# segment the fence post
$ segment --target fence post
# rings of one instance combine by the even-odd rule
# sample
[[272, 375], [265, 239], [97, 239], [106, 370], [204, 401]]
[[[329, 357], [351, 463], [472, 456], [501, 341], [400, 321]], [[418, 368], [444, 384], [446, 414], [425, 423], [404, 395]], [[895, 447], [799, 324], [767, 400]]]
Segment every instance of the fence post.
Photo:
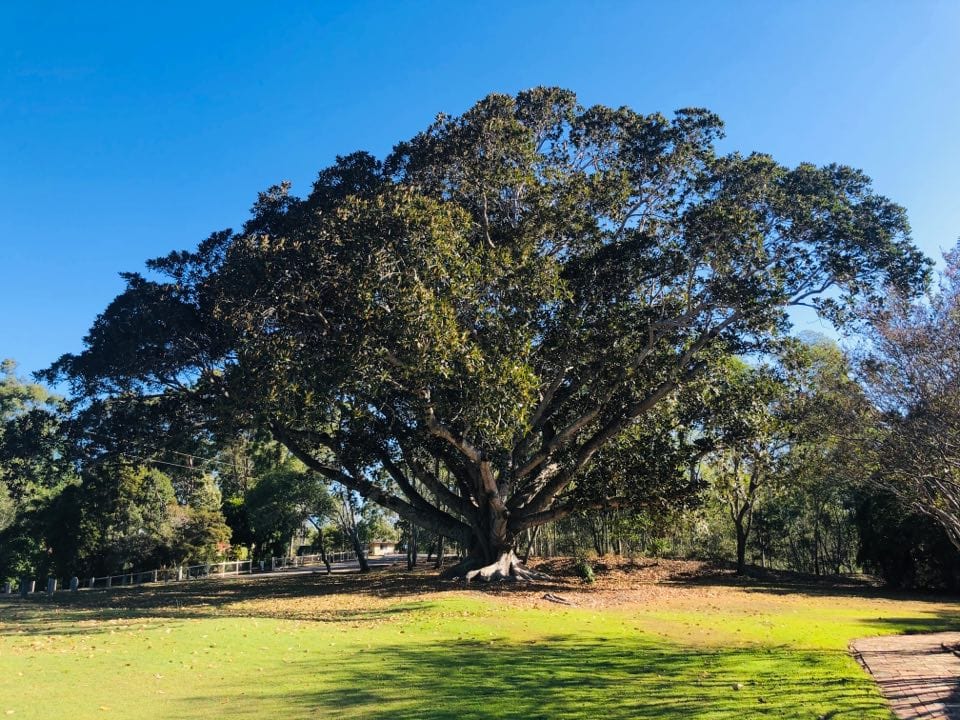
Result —
[[106, 588], [111, 588], [112, 586], [112, 576], [107, 576], [106, 579]]
[[152, 574], [152, 582], [156, 583], [158, 578], [158, 571], [154, 570]]
[[70, 591], [73, 593], [77, 593], [79, 589], [79, 579], [76, 575], [70, 578]]
[[177, 571], [177, 581], [182, 581], [183, 579], [183, 568], [182, 566], [178, 566]]
[[95, 586], [95, 580], [96, 580], [95, 576], [92, 576], [89, 580], [88, 584], [88, 588], [92, 590]]

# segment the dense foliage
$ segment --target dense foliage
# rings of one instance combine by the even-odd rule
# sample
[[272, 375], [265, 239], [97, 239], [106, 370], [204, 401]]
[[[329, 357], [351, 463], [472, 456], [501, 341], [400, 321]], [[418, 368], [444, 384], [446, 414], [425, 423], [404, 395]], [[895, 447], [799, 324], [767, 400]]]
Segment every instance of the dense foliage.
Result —
[[960, 550], [960, 249], [946, 256], [946, 268], [938, 287], [919, 300], [901, 295], [882, 307], [869, 313], [870, 325], [860, 357], [861, 377], [878, 412], [878, 429], [864, 444], [873, 450], [876, 467], [873, 480], [881, 489], [898, 497], [904, 505], [931, 518], [943, 528], [954, 545]]
[[864, 492], [856, 508], [855, 521], [860, 540], [857, 559], [867, 571], [876, 574], [892, 587], [945, 589], [953, 591], [960, 591], [960, 556], [943, 526], [924, 513], [917, 511], [889, 492]]
[[[409, 559], [454, 551], [465, 559], [452, 572], [469, 577], [531, 577], [517, 554], [574, 553], [588, 576], [587, 554], [693, 554], [735, 559], [739, 573], [755, 565], [820, 573], [873, 569], [895, 583], [952, 586], [960, 533], [960, 373], [960, 268], [953, 254], [940, 286], [921, 298], [930, 263], [912, 246], [903, 209], [874, 193], [863, 173], [839, 165], [783, 167], [767, 155], [718, 155], [722, 123], [706, 109], [683, 109], [670, 118], [599, 106], [583, 108], [568, 90], [539, 88], [513, 96], [491, 95], [458, 117], [444, 116], [381, 160], [361, 151], [338, 159], [300, 199], [283, 183], [261, 194], [242, 229], [216, 232], [198, 246], [148, 262], [149, 274], [126, 273], [127, 288], [98, 317], [80, 354], [63, 356], [41, 377], [72, 387], [69, 403], [18, 377], [11, 361], [0, 366], [0, 576], [107, 573], [236, 557], [270, 558], [309, 546], [351, 548], [362, 564], [367, 540], [398, 538]], [[828, 340], [789, 338], [789, 312], [807, 306], [837, 325], [865, 332], [853, 364]]]
[[[783, 167], [767, 155], [717, 155], [721, 121], [705, 109], [686, 109], [669, 118], [600, 106], [584, 107], [566, 90], [539, 88], [512, 96], [490, 95], [461, 116], [444, 116], [382, 160], [356, 152], [321, 172], [309, 196], [296, 199], [285, 184], [262, 193], [242, 230], [215, 232], [194, 251], [176, 252], [148, 264], [154, 276], [127, 275], [128, 287], [97, 319], [81, 354], [61, 357], [46, 377], [70, 381], [91, 412], [105, 416], [134, 415], [139, 425], [177, 437], [267, 430], [310, 469], [407, 520], [469, 546], [483, 577], [523, 573], [511, 552], [525, 530], [593, 508], [631, 506], [689, 495], [696, 486], [685, 473], [701, 452], [696, 398], [726, 355], [765, 352], [785, 326], [788, 308], [809, 304], [831, 320], [843, 321], [860, 301], [878, 299], [889, 285], [909, 294], [922, 284], [928, 263], [910, 243], [903, 209], [874, 193], [864, 174], [840, 165]], [[590, 472], [605, 462], [612, 472]]]

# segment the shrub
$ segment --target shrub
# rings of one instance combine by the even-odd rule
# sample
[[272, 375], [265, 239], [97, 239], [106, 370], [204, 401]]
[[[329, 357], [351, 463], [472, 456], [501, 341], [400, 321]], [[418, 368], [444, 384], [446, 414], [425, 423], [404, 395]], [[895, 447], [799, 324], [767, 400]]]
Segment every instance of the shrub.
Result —
[[595, 575], [594, 570], [590, 562], [584, 557], [579, 557], [576, 562], [575, 569], [577, 574], [585, 583], [592, 584], [595, 580]]

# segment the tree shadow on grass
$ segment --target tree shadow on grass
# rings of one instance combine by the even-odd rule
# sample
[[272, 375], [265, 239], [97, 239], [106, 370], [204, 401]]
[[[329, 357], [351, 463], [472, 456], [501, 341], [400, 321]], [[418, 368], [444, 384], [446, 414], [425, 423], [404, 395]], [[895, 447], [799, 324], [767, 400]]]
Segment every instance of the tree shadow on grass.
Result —
[[117, 631], [140, 627], [147, 623], [160, 622], [166, 623], [202, 619], [255, 617], [282, 620], [308, 620], [318, 622], [355, 624], [369, 622], [381, 622], [413, 613], [429, 611], [436, 604], [428, 602], [406, 602], [376, 609], [335, 609], [311, 614], [309, 618], [297, 617], [279, 610], [275, 612], [220, 613], [197, 607], [167, 608], [137, 608], [123, 607], [86, 609], [40, 608], [23, 605], [6, 608], [0, 618], [0, 637], [15, 636], [78, 635], [94, 632]]
[[[154, 584], [58, 594], [52, 597], [40, 595], [26, 599], [6, 598], [0, 603], [0, 636], [16, 634], [38, 635], [59, 633], [68, 634], [90, 632], [92, 624], [107, 622], [126, 626], [157, 618], [184, 619], [241, 616], [307, 620], [323, 622], [365, 622], [428, 609], [434, 604], [419, 598], [422, 594], [442, 590], [423, 576], [380, 570], [369, 574], [264, 575], [251, 577], [206, 579], [169, 584]], [[336, 607], [294, 612], [287, 602], [305, 598], [320, 598], [333, 595], [355, 597], [354, 607]], [[367, 602], [365, 598], [390, 598], [398, 601], [388, 604]], [[243, 606], [248, 600], [257, 602], [253, 607]]]
[[902, 634], [906, 635], [960, 631], [960, 606], [955, 610], [941, 610], [930, 612], [926, 617], [888, 617], [866, 618], [863, 622], [870, 626], [876, 627], [881, 634]]
[[739, 577], [731, 566], [723, 563], [715, 563], [695, 572], [679, 572], [664, 582], [676, 586], [703, 587], [726, 587], [739, 589], [744, 591], [777, 595], [789, 595], [796, 594], [820, 597], [849, 597], [935, 603], [960, 602], [960, 597], [952, 593], [931, 591], [926, 592], [894, 589], [881, 584], [874, 578], [867, 576], [815, 575], [786, 571], [776, 571], [752, 567], [747, 574]]
[[[601, 718], [613, 720], [644, 718], [890, 718], [886, 706], [871, 682], [846, 653], [838, 651], [791, 651], [779, 649], [688, 649], [633, 637], [583, 639], [570, 636], [553, 636], [530, 644], [497, 639], [384, 645], [372, 652], [344, 654], [335, 665], [317, 666], [306, 660], [265, 682], [259, 689], [223, 688], [230, 696], [229, 713], [232, 718], [277, 717], [317, 717], [442, 720], [493, 718]], [[211, 697], [193, 696], [176, 709], [178, 718], [200, 718]], [[290, 691], [290, 672], [302, 680], [297, 689]]]
[[[411, 572], [388, 566], [373, 569], [368, 573], [338, 573], [329, 575], [319, 570], [308, 573], [286, 574], [282, 572], [240, 576], [220, 576], [167, 584], [158, 583], [135, 586], [118, 586], [108, 589], [84, 590], [77, 593], [59, 592], [52, 598], [38, 592], [23, 602], [16, 596], [0, 597], [0, 612], [23, 603], [49, 607], [106, 608], [120, 605], [130, 609], [154, 609], [178, 604], [216, 608], [246, 600], [273, 598], [277, 600], [338, 595], [378, 598], [404, 598], [430, 593], [464, 590], [464, 582], [440, 580], [436, 571], [424, 569]], [[560, 579], [556, 582], [472, 584], [471, 588], [479, 592], [497, 594], [514, 589], [525, 590], [544, 588], [570, 589], [570, 584]]]
[[[365, 651], [344, 648], [334, 660], [299, 660], [255, 677], [227, 677], [214, 695], [196, 694], [171, 716], [204, 719], [217, 709], [233, 717], [316, 717], [443, 720], [449, 718], [732, 718], [771, 717], [890, 718], [871, 680], [844, 651], [809, 650], [784, 647], [684, 648], [647, 636], [596, 637], [588, 632], [522, 642], [491, 635], [489, 640], [412, 639], [404, 643], [378, 642]], [[280, 601], [275, 615], [262, 606], [231, 608], [234, 602], [356, 594], [356, 608], [336, 608], [301, 619], [341, 622], [389, 619], [402, 620], [434, 605], [425, 595], [448, 589], [462, 590], [463, 584], [439, 584], [433, 575], [384, 571], [364, 576], [273, 576], [239, 580], [212, 580], [56, 596], [50, 601], [0, 603], [0, 634], [50, 635], [103, 630], [96, 623], [110, 622], [115, 629], [150, 621], [239, 616], [291, 618]], [[882, 632], [918, 632], [960, 628], [960, 613], [942, 609], [928, 616], [867, 619]], [[804, 592], [793, 585], [746, 584], [758, 592]], [[710, 579], [675, 579], [669, 582], [702, 585]], [[513, 587], [483, 588], [482, 593], [510, 593]], [[815, 595], [836, 594], [836, 588], [815, 588]]]
[[[203, 579], [171, 584], [154, 584], [58, 594], [50, 599], [39, 593], [26, 601], [13, 597], [0, 598], [0, 635], [18, 633], [83, 632], [83, 627], [72, 628], [73, 624], [86, 620], [106, 620], [138, 622], [149, 617], [192, 618], [232, 616], [248, 616], [333, 622], [361, 622], [430, 607], [426, 597], [466, 589], [462, 582], [441, 582], [434, 571], [424, 569], [411, 573], [396, 567], [384, 567], [367, 574], [271, 574]], [[920, 595], [886, 590], [861, 579], [827, 578], [786, 573], [769, 573], [761, 577], [738, 577], [723, 566], [706, 566], [694, 573], [677, 572], [657, 582], [675, 588], [729, 587], [748, 592], [781, 595], [797, 594], [819, 597], [850, 597], [943, 603], [951, 598], [940, 595]], [[498, 596], [518, 593], [537, 598], [544, 592], [567, 593], [576, 600], [576, 593], [591, 593], [580, 581], [559, 574], [554, 581], [517, 584], [475, 584], [468, 587], [478, 596]], [[944, 610], [929, 618], [898, 618], [875, 621], [887, 631], [914, 632], [945, 630], [960, 627], [960, 605], [956, 614]], [[293, 611], [289, 602], [304, 598], [318, 599], [332, 596], [348, 598], [353, 607], [303, 607]], [[628, 574], [656, 567], [656, 562], [627, 566]]]

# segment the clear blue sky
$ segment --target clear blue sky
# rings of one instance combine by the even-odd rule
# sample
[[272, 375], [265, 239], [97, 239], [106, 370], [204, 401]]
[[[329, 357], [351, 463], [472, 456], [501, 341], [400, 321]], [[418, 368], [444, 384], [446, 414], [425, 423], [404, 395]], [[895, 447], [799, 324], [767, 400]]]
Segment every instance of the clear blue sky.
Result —
[[440, 111], [459, 112], [490, 91], [510, 92], [540, 84], [568, 86], [586, 103], [625, 104], [646, 112], [706, 105], [727, 121], [726, 149], [766, 151], [784, 163], [839, 161], [866, 169], [879, 190], [909, 208], [917, 243], [932, 257], [955, 243], [960, 223], [960, 1], [741, 2], [387, 2], [377, 3], [267, 2], [11, 2], [0, 6], [0, 357], [14, 357], [28, 373], [79, 347], [95, 315], [122, 289], [117, 272], [142, 269], [144, 259], [191, 246], [215, 229], [240, 225], [258, 190], [288, 178], [301, 193], [333, 156], [364, 148], [382, 156], [394, 143], [420, 130]]

